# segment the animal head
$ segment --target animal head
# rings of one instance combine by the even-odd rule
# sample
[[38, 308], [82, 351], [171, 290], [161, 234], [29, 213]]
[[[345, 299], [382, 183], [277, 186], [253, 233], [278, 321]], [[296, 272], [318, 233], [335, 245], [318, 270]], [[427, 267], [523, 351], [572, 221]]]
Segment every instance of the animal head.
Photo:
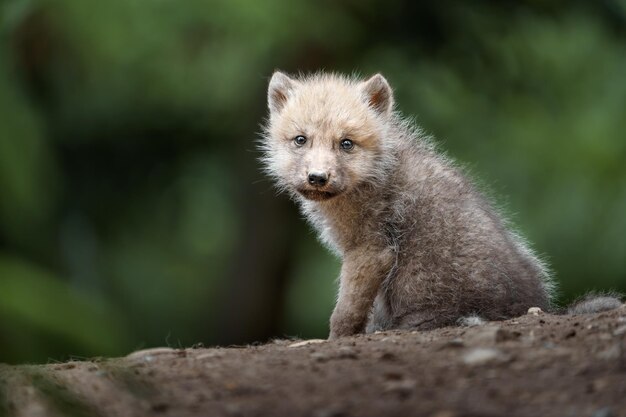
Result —
[[264, 153], [263, 160], [266, 172], [275, 178], [279, 188], [315, 201], [327, 200], [367, 183], [380, 182], [385, 174], [385, 133], [393, 112], [393, 97], [391, 88], [383, 76], [378, 74], [364, 81], [328, 74], [321, 74], [295, 79], [281, 72], [275, 72], [270, 81], [268, 91], [269, 116], [261, 146]]

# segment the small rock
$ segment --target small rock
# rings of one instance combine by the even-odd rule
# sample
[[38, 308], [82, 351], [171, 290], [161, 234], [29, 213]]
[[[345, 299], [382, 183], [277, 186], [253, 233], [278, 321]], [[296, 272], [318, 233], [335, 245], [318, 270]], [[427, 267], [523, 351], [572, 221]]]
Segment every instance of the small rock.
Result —
[[200, 354], [195, 357], [196, 360], [202, 360], [212, 358], [218, 358], [222, 356], [222, 352], [215, 350], [211, 350], [204, 353]]
[[528, 310], [527, 314], [533, 315], [537, 316], [543, 313], [542, 309], [538, 307], [530, 307]]
[[463, 355], [463, 362], [468, 365], [481, 365], [485, 364], [494, 360], [503, 358], [503, 355], [501, 351], [497, 349], [487, 348], [476, 348], [469, 351]]
[[388, 342], [397, 343], [397, 339], [395, 337], [391, 337], [387, 336], [389, 337], [384, 337], [382, 340], [381, 338], [381, 342]]
[[614, 336], [618, 336], [624, 334], [626, 334], [626, 325], [623, 325], [614, 330], [613, 334]]
[[57, 370], [63, 370], [74, 369], [76, 366], [77, 365], [73, 362], [69, 362], [61, 364], [55, 366], [54, 369]]
[[309, 355], [311, 359], [312, 359], [318, 362], [325, 362], [329, 360], [330, 358], [331, 357], [327, 354], [322, 352], [314, 352]]
[[135, 360], [139, 360], [152, 361], [156, 356], [167, 355], [173, 355], [178, 354], [177, 350], [167, 347], [156, 347], [158, 348], [153, 348], [136, 351], [131, 353], [126, 356], [126, 359]]
[[484, 319], [477, 315], [470, 315], [472, 316], [468, 316], [460, 318], [457, 322], [458, 325], [464, 327], [473, 327], [483, 325], [487, 322]]
[[404, 379], [400, 380], [395, 380], [389, 381], [384, 384], [384, 391], [388, 393], [392, 393], [397, 394], [403, 398], [408, 397], [414, 390], [416, 386], [416, 381], [411, 379]]
[[322, 339], [309, 339], [311, 340], [306, 340], [294, 343], [293, 343], [287, 346], [290, 348], [296, 348], [306, 346], [312, 344], [317, 344], [324, 343], [328, 340]]

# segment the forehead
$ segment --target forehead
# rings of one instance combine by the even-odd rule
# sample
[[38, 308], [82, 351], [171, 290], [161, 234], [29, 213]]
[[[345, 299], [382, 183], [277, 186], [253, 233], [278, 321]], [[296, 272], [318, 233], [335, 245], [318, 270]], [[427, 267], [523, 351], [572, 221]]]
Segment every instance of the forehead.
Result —
[[355, 131], [369, 123], [369, 111], [362, 99], [360, 93], [354, 84], [338, 80], [325, 80], [305, 82], [296, 87], [291, 98], [287, 102], [281, 116], [282, 121], [298, 129], [305, 130], [315, 129], [351, 131]]

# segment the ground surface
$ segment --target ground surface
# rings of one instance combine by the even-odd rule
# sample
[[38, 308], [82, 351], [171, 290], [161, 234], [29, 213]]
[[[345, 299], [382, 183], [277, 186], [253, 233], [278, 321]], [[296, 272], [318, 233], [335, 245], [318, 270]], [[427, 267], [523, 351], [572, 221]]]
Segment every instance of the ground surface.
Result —
[[299, 416], [324, 417], [355, 416], [422, 416], [445, 417], [478, 416], [578, 416], [598, 417], [626, 416], [626, 308], [594, 315], [582, 316], [527, 315], [517, 319], [468, 328], [447, 328], [426, 332], [390, 332], [346, 338], [335, 342], [301, 343], [283, 340], [261, 346], [178, 350], [164, 348], [132, 353], [126, 358], [44, 365], [0, 368], [0, 415], [31, 416]]

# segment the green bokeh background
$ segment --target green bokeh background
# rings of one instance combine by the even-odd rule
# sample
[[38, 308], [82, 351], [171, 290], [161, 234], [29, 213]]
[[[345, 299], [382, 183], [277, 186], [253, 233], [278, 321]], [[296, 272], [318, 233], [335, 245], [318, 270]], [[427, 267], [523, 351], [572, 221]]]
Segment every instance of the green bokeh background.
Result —
[[134, 349], [163, 345], [178, 346], [247, 343], [285, 336], [324, 337], [333, 303], [339, 262], [323, 249], [285, 196], [278, 196], [260, 172], [255, 144], [265, 112], [265, 90], [269, 76], [276, 67], [289, 72], [327, 70], [368, 75], [381, 71], [394, 86], [399, 110], [414, 118], [491, 191], [496, 201], [555, 270], [562, 303], [591, 289], [626, 290], [626, 0], [581, 1], [366, 1], [140, 0], [4, 0], [0, 6], [0, 363], [44, 362], [75, 357], [122, 355]]

